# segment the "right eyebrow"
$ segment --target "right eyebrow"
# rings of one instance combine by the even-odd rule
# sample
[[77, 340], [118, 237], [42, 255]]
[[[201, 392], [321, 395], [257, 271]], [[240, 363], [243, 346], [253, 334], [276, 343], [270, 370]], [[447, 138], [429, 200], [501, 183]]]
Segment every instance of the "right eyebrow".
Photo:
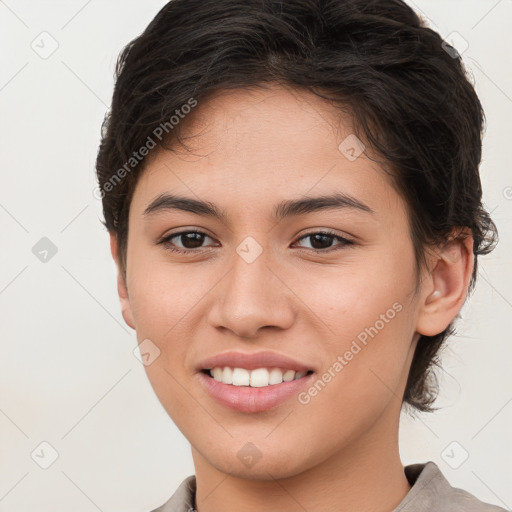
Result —
[[161, 211], [170, 210], [179, 210], [210, 217], [218, 219], [226, 223], [227, 219], [227, 215], [212, 203], [182, 196], [171, 194], [162, 194], [152, 201], [144, 211], [144, 215], [147, 216]]

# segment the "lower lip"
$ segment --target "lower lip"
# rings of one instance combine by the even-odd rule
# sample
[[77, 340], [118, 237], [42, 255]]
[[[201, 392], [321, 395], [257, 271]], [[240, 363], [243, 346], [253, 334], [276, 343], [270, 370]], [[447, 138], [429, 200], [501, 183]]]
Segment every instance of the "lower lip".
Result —
[[292, 381], [263, 387], [235, 386], [220, 382], [200, 371], [199, 376], [202, 384], [210, 395], [219, 403], [238, 411], [249, 413], [265, 411], [270, 409], [288, 400], [291, 396], [295, 395], [310, 382], [314, 375], [313, 373]]

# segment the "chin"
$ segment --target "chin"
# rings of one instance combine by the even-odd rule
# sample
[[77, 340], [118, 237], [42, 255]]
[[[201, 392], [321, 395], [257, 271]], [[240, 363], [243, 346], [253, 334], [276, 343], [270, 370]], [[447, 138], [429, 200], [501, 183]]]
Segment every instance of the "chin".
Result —
[[246, 479], [267, 481], [292, 477], [305, 471], [314, 465], [307, 453], [298, 452], [296, 445], [285, 446], [277, 436], [273, 444], [267, 438], [266, 445], [262, 446], [264, 440], [252, 442], [244, 440], [242, 441], [231, 439], [230, 444], [218, 444], [213, 452], [211, 443], [205, 446], [206, 450], [201, 450], [202, 457], [210, 465], [214, 467], [219, 471], [234, 477]]
[[223, 460], [221, 465], [215, 465], [218, 470], [231, 475], [229, 476], [251, 480], [255, 480], [268, 481], [292, 477], [303, 472], [307, 468], [302, 466], [299, 461], [291, 461], [288, 459], [285, 464], [281, 457], [274, 456], [270, 457], [263, 454], [259, 460], [253, 463], [249, 463], [241, 462], [237, 456], [228, 460]]

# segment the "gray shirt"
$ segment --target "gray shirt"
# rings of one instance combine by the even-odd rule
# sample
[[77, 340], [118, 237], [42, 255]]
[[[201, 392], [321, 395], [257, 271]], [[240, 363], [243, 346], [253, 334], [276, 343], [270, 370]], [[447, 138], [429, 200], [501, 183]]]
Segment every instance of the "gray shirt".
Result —
[[[507, 512], [505, 509], [482, 502], [470, 493], [461, 489], [452, 487], [434, 462], [430, 461], [426, 463], [409, 465], [404, 468], [405, 474], [412, 487], [399, 505], [392, 512]], [[186, 478], [167, 502], [152, 512], [195, 512], [194, 508], [196, 484], [195, 475]]]

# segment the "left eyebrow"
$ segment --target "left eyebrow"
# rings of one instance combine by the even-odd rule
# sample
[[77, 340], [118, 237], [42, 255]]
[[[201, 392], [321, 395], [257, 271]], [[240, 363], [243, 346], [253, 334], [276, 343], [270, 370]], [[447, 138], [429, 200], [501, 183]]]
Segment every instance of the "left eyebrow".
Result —
[[[375, 213], [369, 206], [352, 196], [344, 193], [335, 193], [330, 195], [314, 196], [316, 197], [306, 196], [301, 199], [287, 200], [280, 202], [274, 209], [273, 216], [276, 220], [280, 220], [286, 217], [307, 214], [322, 210], [343, 209], [353, 209], [368, 213], [373, 215]], [[161, 211], [170, 210], [180, 210], [203, 216], [215, 218], [225, 223], [227, 222], [227, 215], [214, 204], [207, 201], [202, 201], [182, 196], [164, 193], [159, 196], [151, 202], [145, 210], [143, 215], [150, 215]]]
[[289, 200], [283, 201], [275, 207], [274, 216], [278, 221], [288, 216], [308, 214], [316, 211], [328, 209], [353, 209], [365, 212], [373, 215], [375, 212], [367, 205], [349, 194], [343, 193], [333, 193], [335, 194], [318, 196], [314, 197], [306, 196], [302, 199], [296, 200]]

